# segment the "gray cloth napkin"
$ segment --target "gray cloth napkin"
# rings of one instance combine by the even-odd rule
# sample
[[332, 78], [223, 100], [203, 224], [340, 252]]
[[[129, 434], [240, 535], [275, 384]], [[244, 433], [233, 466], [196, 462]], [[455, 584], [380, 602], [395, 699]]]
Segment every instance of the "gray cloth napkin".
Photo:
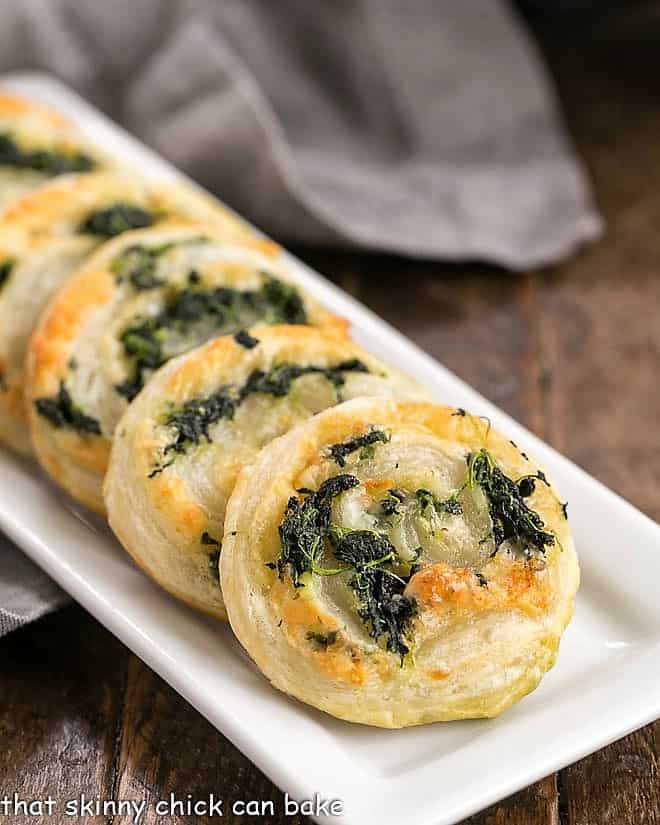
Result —
[[452, 259], [485, 259], [517, 270], [553, 262], [599, 232], [599, 220], [591, 205], [583, 172], [564, 133], [551, 86], [533, 43], [507, 3], [490, 0], [341, 0], [314, 3], [307, 0], [85, 0], [0, 0], [0, 68], [39, 67], [55, 72], [280, 241], [392, 251], [412, 256]]
[[[85, 0], [0, 0], [0, 70], [39, 68], [55, 73], [279, 240], [388, 251], [414, 256], [455, 260], [480, 258], [518, 270], [553, 262], [600, 233], [600, 221], [591, 204], [584, 173], [564, 132], [551, 85], [532, 42], [507, 3], [490, 0], [339, 0], [324, 3], [305, 0]], [[62, 597], [31, 564], [6, 545], [0, 548], [0, 634], [60, 604]]]
[[66, 602], [67, 597], [49, 578], [0, 533], [0, 637], [52, 611]]

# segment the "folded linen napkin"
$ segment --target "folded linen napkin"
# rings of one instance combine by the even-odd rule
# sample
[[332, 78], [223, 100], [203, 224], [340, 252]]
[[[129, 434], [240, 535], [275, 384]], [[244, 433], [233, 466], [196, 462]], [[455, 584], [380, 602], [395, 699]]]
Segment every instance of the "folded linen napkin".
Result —
[[37, 619], [65, 603], [68, 597], [37, 567], [0, 533], [0, 637], [24, 625]]
[[482, 258], [517, 270], [555, 261], [598, 233], [599, 220], [591, 205], [583, 173], [564, 132], [549, 81], [533, 43], [507, 3], [496, 0], [344, 0], [332, 3], [310, 3], [305, 0], [139, 0], [22, 0], [0, 0], [0, 70], [33, 66], [55, 72], [279, 240], [390, 251], [413, 256], [449, 259]]
[[[22, 0], [0, 0], [0, 71], [39, 68], [58, 75], [280, 241], [380, 250], [440, 259], [483, 259], [519, 270], [555, 261], [598, 234], [601, 223], [591, 204], [584, 173], [565, 135], [549, 80], [531, 40], [507, 3], [494, 0], [339, 0], [333, 3], [310, 3], [306, 0], [139, 0]], [[62, 595], [40, 572], [5, 542], [0, 545], [0, 635], [62, 603]]]

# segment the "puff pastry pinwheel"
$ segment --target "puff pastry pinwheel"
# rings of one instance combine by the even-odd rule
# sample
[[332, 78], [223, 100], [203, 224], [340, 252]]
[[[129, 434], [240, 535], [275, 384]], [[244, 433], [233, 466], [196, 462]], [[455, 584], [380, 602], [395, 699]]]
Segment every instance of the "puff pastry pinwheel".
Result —
[[495, 716], [536, 687], [556, 658], [560, 637], [571, 616], [579, 578], [578, 564], [563, 505], [542, 470], [512, 443], [494, 431], [486, 421], [459, 410], [422, 402], [356, 399], [320, 413], [269, 444], [240, 475], [228, 504], [220, 563], [222, 588], [231, 626], [250, 657], [277, 688], [342, 719], [383, 727], [400, 727], [443, 720]]
[[87, 146], [82, 137], [65, 118], [55, 111], [16, 95], [0, 93], [0, 211], [22, 194], [36, 187], [48, 179], [65, 173], [86, 172], [96, 168], [103, 162], [98, 154]]
[[102, 484], [116, 422], [153, 372], [167, 361], [219, 335], [231, 333], [259, 322], [328, 325], [344, 333], [347, 325], [307, 297], [291, 279], [275, 243], [259, 240], [232, 245], [199, 226], [170, 226], [126, 234], [105, 244], [67, 283], [48, 306], [31, 341], [28, 359], [27, 393], [33, 444], [37, 457], [53, 478], [79, 501], [103, 513]]
[[129, 175], [98, 172], [78, 175], [66, 175], [25, 195], [8, 208], [0, 219], [0, 407], [0, 439], [20, 452], [30, 452], [23, 392], [25, 355], [28, 341], [40, 314], [51, 296], [91, 251], [108, 239], [132, 228], [148, 226], [178, 217], [212, 223], [228, 239], [254, 236], [240, 220], [196, 190], [181, 187], [152, 185]]
[[220, 553], [226, 503], [241, 467], [253, 460], [261, 446], [312, 415], [347, 398], [362, 396], [421, 396], [424, 392], [410, 379], [389, 368], [346, 339], [310, 326], [266, 326], [219, 338], [173, 361], [158, 371], [128, 409], [118, 425], [105, 484], [105, 497], [110, 524], [126, 549], [147, 572], [173, 594], [196, 607], [223, 618], [227, 618], [218, 579], [218, 557]]

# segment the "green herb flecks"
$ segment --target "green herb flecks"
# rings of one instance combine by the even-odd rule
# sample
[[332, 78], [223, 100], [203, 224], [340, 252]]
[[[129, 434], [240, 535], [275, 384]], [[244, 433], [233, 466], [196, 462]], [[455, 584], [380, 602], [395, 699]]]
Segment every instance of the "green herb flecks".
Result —
[[[199, 334], [202, 324], [209, 334], [201, 336], [204, 341], [212, 334], [226, 334], [258, 322], [295, 324], [307, 322], [301, 297], [293, 298], [295, 288], [270, 279], [254, 290], [240, 290], [229, 287], [204, 288], [201, 284], [199, 276], [194, 270], [190, 273], [187, 287], [169, 290], [165, 307], [154, 317], [138, 320], [125, 329], [120, 338], [126, 356], [132, 366], [131, 375], [116, 387], [117, 392], [131, 400], [143, 386], [148, 371], [157, 369], [173, 356], [191, 348], [179, 345], [175, 353], [167, 346], [169, 341], [192, 336], [196, 328]], [[343, 383], [343, 378], [337, 377], [338, 384]]]
[[[343, 442], [332, 445], [328, 450], [329, 455], [342, 469], [346, 464], [346, 458], [353, 453], [360, 450], [362, 458], [369, 457], [367, 448], [371, 447], [378, 443], [386, 443], [390, 441], [390, 436], [382, 430], [372, 429], [367, 432]], [[365, 451], [364, 456], [362, 451]]]
[[214, 423], [222, 419], [233, 419], [237, 404], [235, 399], [226, 388], [222, 388], [214, 394], [202, 399], [192, 399], [185, 403], [181, 409], [168, 415], [166, 425], [176, 431], [176, 440], [170, 443], [165, 450], [166, 453], [173, 451], [180, 453], [185, 451], [185, 447], [190, 444], [199, 444], [203, 438], [210, 443], [209, 427]]
[[[414, 570], [410, 566], [402, 576], [397, 570], [399, 561], [396, 549], [386, 536], [370, 531], [361, 530], [353, 531], [341, 529], [331, 523], [332, 502], [335, 497], [360, 484], [355, 476], [344, 474], [326, 480], [317, 491], [308, 492], [303, 499], [290, 497], [284, 518], [279, 528], [281, 552], [277, 565], [280, 578], [288, 575], [295, 587], [301, 586], [300, 578], [305, 574], [326, 575], [352, 574], [348, 584], [355, 594], [357, 601], [357, 611], [372, 638], [378, 640], [384, 637], [386, 649], [403, 657], [410, 651], [407, 639], [410, 621], [417, 611], [415, 601], [402, 594]], [[343, 566], [336, 568], [321, 568], [322, 555], [331, 546], [335, 557]]]
[[[510, 541], [515, 545], [528, 557], [535, 553], [545, 553], [547, 547], [555, 544], [555, 536], [544, 529], [545, 525], [540, 515], [528, 506], [524, 500], [527, 493], [531, 494], [528, 486], [523, 486], [522, 492], [519, 483], [506, 476], [497, 466], [491, 454], [487, 450], [483, 449], [467, 456], [468, 470], [466, 485], [470, 489], [479, 485], [486, 497], [492, 525], [492, 534], [496, 554], [504, 541]], [[546, 483], [545, 477], [542, 473], [535, 476]]]
[[209, 553], [209, 575], [218, 582], [220, 581], [220, 570], [219, 566], [220, 558], [220, 552], [222, 549], [222, 542], [220, 542], [205, 530], [202, 535], [199, 541], [206, 547], [212, 547], [216, 548]]
[[259, 343], [259, 339], [253, 337], [247, 330], [243, 329], [237, 332], [233, 337], [234, 337], [235, 342], [246, 349], [254, 349]]
[[15, 265], [17, 261], [13, 258], [8, 258], [0, 263], [0, 291], [8, 280]]
[[333, 630], [326, 633], [311, 632], [311, 631], [306, 634], [306, 638], [316, 647], [321, 650], [327, 650], [328, 647], [336, 643], [338, 635], [337, 630]]
[[333, 367], [322, 367], [314, 365], [308, 365], [284, 364], [276, 366], [267, 372], [256, 370], [252, 372], [240, 393], [241, 400], [254, 393], [262, 393], [269, 394], [275, 397], [284, 397], [289, 394], [293, 382], [303, 376], [313, 374], [321, 375], [329, 381], [336, 390], [338, 400], [341, 400], [341, 389], [346, 381], [344, 373], [349, 372], [369, 373], [369, 369], [363, 362], [357, 359], [352, 359], [340, 363]]
[[69, 391], [61, 380], [57, 396], [37, 399], [34, 404], [37, 412], [51, 422], [56, 428], [70, 428], [79, 432], [100, 435], [101, 429], [99, 422], [92, 417], [85, 414], [78, 405], [74, 403]]
[[263, 310], [260, 314], [265, 323], [273, 324], [282, 323], [294, 325], [307, 324], [307, 316], [303, 300], [296, 287], [270, 275], [267, 271], [260, 274], [266, 279], [258, 293], [257, 303], [262, 305]]
[[401, 506], [405, 500], [406, 496], [405, 491], [396, 488], [392, 488], [387, 491], [386, 495], [379, 503], [382, 511], [385, 516], [389, 516], [402, 515]]
[[82, 152], [67, 153], [51, 149], [22, 149], [10, 135], [5, 133], [0, 135], [0, 165], [33, 170], [52, 175], [90, 171], [96, 166], [96, 162], [88, 155]]
[[215, 581], [219, 582], [219, 561], [221, 549], [221, 542], [216, 539], [207, 532], [206, 531], [201, 534], [200, 543], [205, 546], [214, 547], [215, 549], [209, 552], [208, 557], [209, 558], [208, 565], [210, 575]]
[[544, 484], [549, 487], [550, 485], [544, 473], [540, 469], [534, 474], [528, 474], [521, 477], [516, 482], [521, 495], [524, 498], [530, 497], [535, 492], [536, 486], [536, 482], [540, 481]]
[[207, 546], [213, 546], [219, 548], [221, 547], [221, 542], [215, 538], [210, 534], [206, 531], [204, 531], [201, 536], [200, 541], [201, 544]]
[[302, 501], [294, 496], [289, 499], [285, 516], [279, 528], [281, 551], [277, 564], [280, 578], [287, 574], [296, 587], [301, 586], [300, 578], [305, 572], [322, 573], [328, 572], [319, 567], [319, 563], [330, 526], [332, 503], [334, 498], [347, 490], [359, 485], [359, 480], [354, 476], [345, 473], [326, 480], [317, 491], [310, 492]]
[[457, 516], [463, 514], [463, 509], [461, 504], [455, 495], [445, 499], [440, 499], [427, 489], [420, 488], [415, 492], [415, 496], [419, 505], [421, 515], [425, 518], [429, 518], [433, 512], [439, 514], [443, 513], [449, 515]]
[[220, 579], [219, 574], [219, 568], [220, 550], [216, 550], [209, 553], [209, 560], [208, 564], [209, 572], [212, 578], [218, 583]]
[[210, 426], [221, 420], [232, 420], [238, 408], [249, 396], [259, 393], [282, 397], [288, 393], [294, 380], [309, 374], [318, 374], [327, 378], [335, 387], [343, 369], [355, 368], [354, 362], [344, 362], [335, 367], [327, 368], [310, 365], [304, 366], [287, 364], [275, 368], [267, 373], [256, 371], [252, 372], [243, 387], [229, 386], [222, 387], [207, 397], [190, 399], [180, 408], [167, 413], [162, 423], [172, 431], [173, 439], [164, 447], [163, 454], [165, 458], [170, 454], [175, 454], [169, 461], [165, 460], [149, 474], [152, 479], [173, 463], [176, 454], [183, 454], [190, 446], [199, 444], [204, 440], [211, 444]]
[[531, 496], [535, 491], [535, 479], [529, 476], [525, 476], [517, 482], [519, 492], [522, 498], [526, 498]]
[[[172, 412], [167, 415], [163, 423], [174, 431], [174, 437], [165, 447], [163, 451], [164, 460], [149, 473], [148, 478], [154, 478], [172, 464], [177, 454], [184, 454], [189, 446], [199, 444], [203, 439], [210, 443], [211, 439], [209, 429], [211, 425], [222, 419], [233, 419], [237, 404], [235, 397], [226, 388], [222, 388], [207, 398], [192, 399], [186, 402], [181, 409]], [[174, 454], [168, 459], [169, 454]]]
[[403, 594], [413, 570], [402, 576], [392, 571], [392, 565], [398, 558], [396, 549], [387, 537], [370, 531], [358, 530], [349, 532], [342, 537], [334, 548], [335, 557], [354, 571], [349, 583], [358, 600], [358, 614], [367, 627], [370, 636], [376, 640], [385, 637], [386, 650], [400, 655], [402, 659], [411, 651], [407, 637], [410, 621], [416, 613], [416, 602]]
[[114, 260], [111, 269], [116, 274], [118, 283], [128, 281], [135, 290], [139, 291], [152, 289], [165, 285], [164, 281], [156, 277], [156, 269], [159, 258], [177, 245], [173, 241], [150, 247], [139, 244], [128, 247]]
[[106, 208], [90, 214], [80, 226], [80, 233], [95, 235], [104, 238], [111, 238], [130, 230], [136, 229], [147, 228], [153, 225], [155, 217], [152, 213], [141, 208], [127, 203], [118, 202]]

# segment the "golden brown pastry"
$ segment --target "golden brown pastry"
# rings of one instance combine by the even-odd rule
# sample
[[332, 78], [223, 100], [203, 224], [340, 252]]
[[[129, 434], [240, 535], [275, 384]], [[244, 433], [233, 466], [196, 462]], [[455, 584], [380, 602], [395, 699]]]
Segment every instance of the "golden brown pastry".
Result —
[[105, 485], [105, 501], [111, 527], [138, 564], [171, 593], [198, 608], [222, 618], [227, 618], [218, 579], [218, 560], [223, 532], [225, 508], [240, 468], [251, 462], [262, 446], [319, 411], [346, 399], [361, 396], [423, 396], [422, 390], [410, 379], [387, 367], [343, 337], [316, 328], [301, 326], [258, 327], [217, 339], [174, 360], [158, 371], [131, 405], [118, 424]]
[[201, 226], [170, 226], [126, 234], [103, 246], [56, 296], [47, 309], [30, 344], [27, 387], [33, 443], [37, 457], [52, 477], [76, 498], [93, 509], [103, 513], [102, 484], [114, 430], [129, 401], [135, 397], [154, 371], [167, 361], [219, 335], [230, 333], [259, 322], [328, 325], [345, 332], [345, 322], [331, 315], [300, 290], [281, 261], [280, 248], [271, 242], [258, 240], [231, 246]]
[[50, 298], [90, 252], [108, 239], [131, 229], [142, 228], [180, 218], [212, 223], [229, 240], [255, 235], [240, 221], [208, 197], [192, 189], [176, 186], [153, 185], [134, 176], [104, 172], [62, 176], [17, 200], [0, 219], [0, 411], [0, 440], [24, 454], [30, 451], [23, 394], [25, 355], [28, 341], [40, 314]]
[[54, 110], [14, 94], [0, 94], [0, 212], [16, 198], [51, 178], [61, 174], [90, 171], [105, 163], [97, 152], [89, 147], [82, 137], [66, 119]]
[[571, 616], [580, 573], [563, 505], [538, 465], [483, 420], [459, 410], [426, 403], [357, 399], [322, 412], [265, 447], [254, 462], [242, 471], [228, 504], [220, 565], [222, 588], [231, 626], [249, 655], [277, 688], [342, 719], [384, 727], [400, 727], [442, 720], [495, 716], [535, 688], [555, 660], [561, 635]]

